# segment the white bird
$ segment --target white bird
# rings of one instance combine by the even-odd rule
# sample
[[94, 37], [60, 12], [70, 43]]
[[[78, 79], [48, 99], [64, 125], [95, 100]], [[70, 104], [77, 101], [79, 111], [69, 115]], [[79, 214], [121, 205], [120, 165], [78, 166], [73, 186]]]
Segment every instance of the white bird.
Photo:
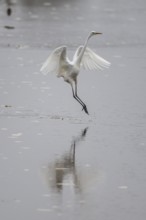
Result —
[[67, 50], [67, 46], [61, 46], [57, 48], [53, 51], [45, 62], [42, 66], [40, 71], [45, 75], [51, 72], [56, 73], [58, 77], [63, 77], [65, 82], [69, 83], [71, 85], [73, 96], [81, 105], [86, 113], [89, 114], [87, 108], [85, 104], [79, 97], [77, 93], [77, 77], [81, 68], [82, 67], [83, 67], [88, 70], [98, 69], [102, 70], [103, 68], [107, 68], [110, 66], [110, 62], [106, 61], [106, 60], [99, 56], [89, 48], [87, 46], [89, 40], [92, 36], [100, 34], [102, 34], [94, 31], [92, 31], [87, 38], [83, 46], [79, 46], [76, 51], [71, 62], [66, 55]]

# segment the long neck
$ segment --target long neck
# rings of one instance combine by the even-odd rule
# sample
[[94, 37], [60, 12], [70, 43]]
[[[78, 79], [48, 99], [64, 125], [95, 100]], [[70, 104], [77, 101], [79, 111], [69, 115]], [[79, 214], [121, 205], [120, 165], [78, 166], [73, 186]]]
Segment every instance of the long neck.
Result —
[[82, 48], [76, 61], [76, 63], [80, 65], [81, 62], [85, 51], [89, 40], [90, 39], [90, 35], [89, 35], [86, 40], [83, 47]]

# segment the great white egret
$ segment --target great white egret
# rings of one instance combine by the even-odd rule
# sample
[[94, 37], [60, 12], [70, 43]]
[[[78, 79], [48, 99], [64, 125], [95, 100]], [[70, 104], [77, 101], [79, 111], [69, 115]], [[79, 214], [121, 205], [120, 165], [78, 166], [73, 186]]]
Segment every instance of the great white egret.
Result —
[[106, 61], [106, 60], [99, 56], [89, 48], [87, 46], [89, 40], [92, 36], [100, 34], [102, 34], [98, 32], [92, 31], [88, 36], [83, 46], [79, 46], [76, 51], [71, 62], [66, 55], [67, 47], [65, 46], [61, 46], [55, 49], [50, 55], [41, 68], [41, 73], [46, 74], [50, 72], [56, 73], [58, 77], [63, 77], [65, 82], [69, 83], [71, 85], [73, 97], [78, 101], [83, 108], [82, 110], [83, 110], [88, 114], [89, 114], [87, 108], [85, 104], [79, 97], [77, 93], [77, 77], [81, 68], [82, 67], [83, 67], [88, 70], [99, 69], [101, 69], [106, 68], [110, 66], [110, 62]]

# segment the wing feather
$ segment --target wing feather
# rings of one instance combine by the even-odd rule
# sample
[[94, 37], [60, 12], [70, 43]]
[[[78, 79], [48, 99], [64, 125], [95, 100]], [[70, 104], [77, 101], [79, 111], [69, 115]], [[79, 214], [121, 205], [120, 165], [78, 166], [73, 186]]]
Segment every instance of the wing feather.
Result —
[[91, 49], [87, 47], [83, 56], [82, 60], [82, 64], [85, 69], [91, 69], [89, 70], [96, 69], [100, 69], [102, 70], [104, 68], [108, 68], [110, 66], [110, 62], [109, 62], [98, 55], [92, 50]]
[[[61, 46], [57, 48], [53, 51], [52, 52], [45, 62], [44, 63], [41, 68], [40, 71], [45, 75], [49, 73], [54, 73], [58, 74], [59, 69], [60, 65], [60, 57], [63, 50], [64, 49], [66, 49], [66, 47], [65, 46]], [[66, 50], [65, 51], [65, 59], [66, 57]]]
[[[88, 47], [85, 50], [84, 54], [82, 58], [81, 65], [82, 65], [84, 69], [89, 70], [98, 69], [102, 70], [103, 68], [107, 68], [111, 65], [110, 62], [109, 62], [95, 53], [95, 52]], [[76, 51], [74, 56], [73, 58], [74, 63], [75, 61], [78, 57], [83, 47], [84, 46], [80, 46]]]

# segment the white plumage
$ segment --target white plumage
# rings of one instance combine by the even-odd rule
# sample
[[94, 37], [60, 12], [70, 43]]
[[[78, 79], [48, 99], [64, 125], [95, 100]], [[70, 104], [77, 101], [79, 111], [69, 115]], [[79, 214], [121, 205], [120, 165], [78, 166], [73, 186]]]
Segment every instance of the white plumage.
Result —
[[[107, 61], [95, 53], [94, 51], [87, 47], [87, 44], [89, 40], [93, 35], [100, 34], [102, 33], [100, 33], [92, 31], [85, 42], [84, 46], [79, 46], [76, 51], [71, 62], [67, 56], [67, 47], [65, 46], [61, 46], [57, 48], [53, 51], [52, 52], [41, 68], [41, 72], [46, 75], [47, 74], [53, 72], [51, 73], [56, 73], [58, 77], [63, 77], [65, 81], [69, 83], [70, 84], [72, 88], [73, 96], [82, 106], [84, 111], [88, 114], [88, 111], [86, 106], [84, 102], [78, 97], [77, 92], [77, 77], [82, 66], [85, 70], [101, 69], [100, 70], [104, 68], [108, 68], [110, 66], [110, 62]], [[75, 82], [75, 89], [73, 86]]]
[[[82, 58], [81, 65], [85, 70], [92, 70], [97, 69], [98, 71], [98, 69], [102, 70], [104, 68], [108, 68], [110, 65], [110, 63], [98, 55], [92, 50], [88, 47], [86, 47], [84, 54]], [[73, 62], [75, 62], [75, 61], [78, 57], [80, 53], [80, 52], [83, 48], [83, 46], [80, 46], [76, 51], [74, 56], [73, 58]]]

